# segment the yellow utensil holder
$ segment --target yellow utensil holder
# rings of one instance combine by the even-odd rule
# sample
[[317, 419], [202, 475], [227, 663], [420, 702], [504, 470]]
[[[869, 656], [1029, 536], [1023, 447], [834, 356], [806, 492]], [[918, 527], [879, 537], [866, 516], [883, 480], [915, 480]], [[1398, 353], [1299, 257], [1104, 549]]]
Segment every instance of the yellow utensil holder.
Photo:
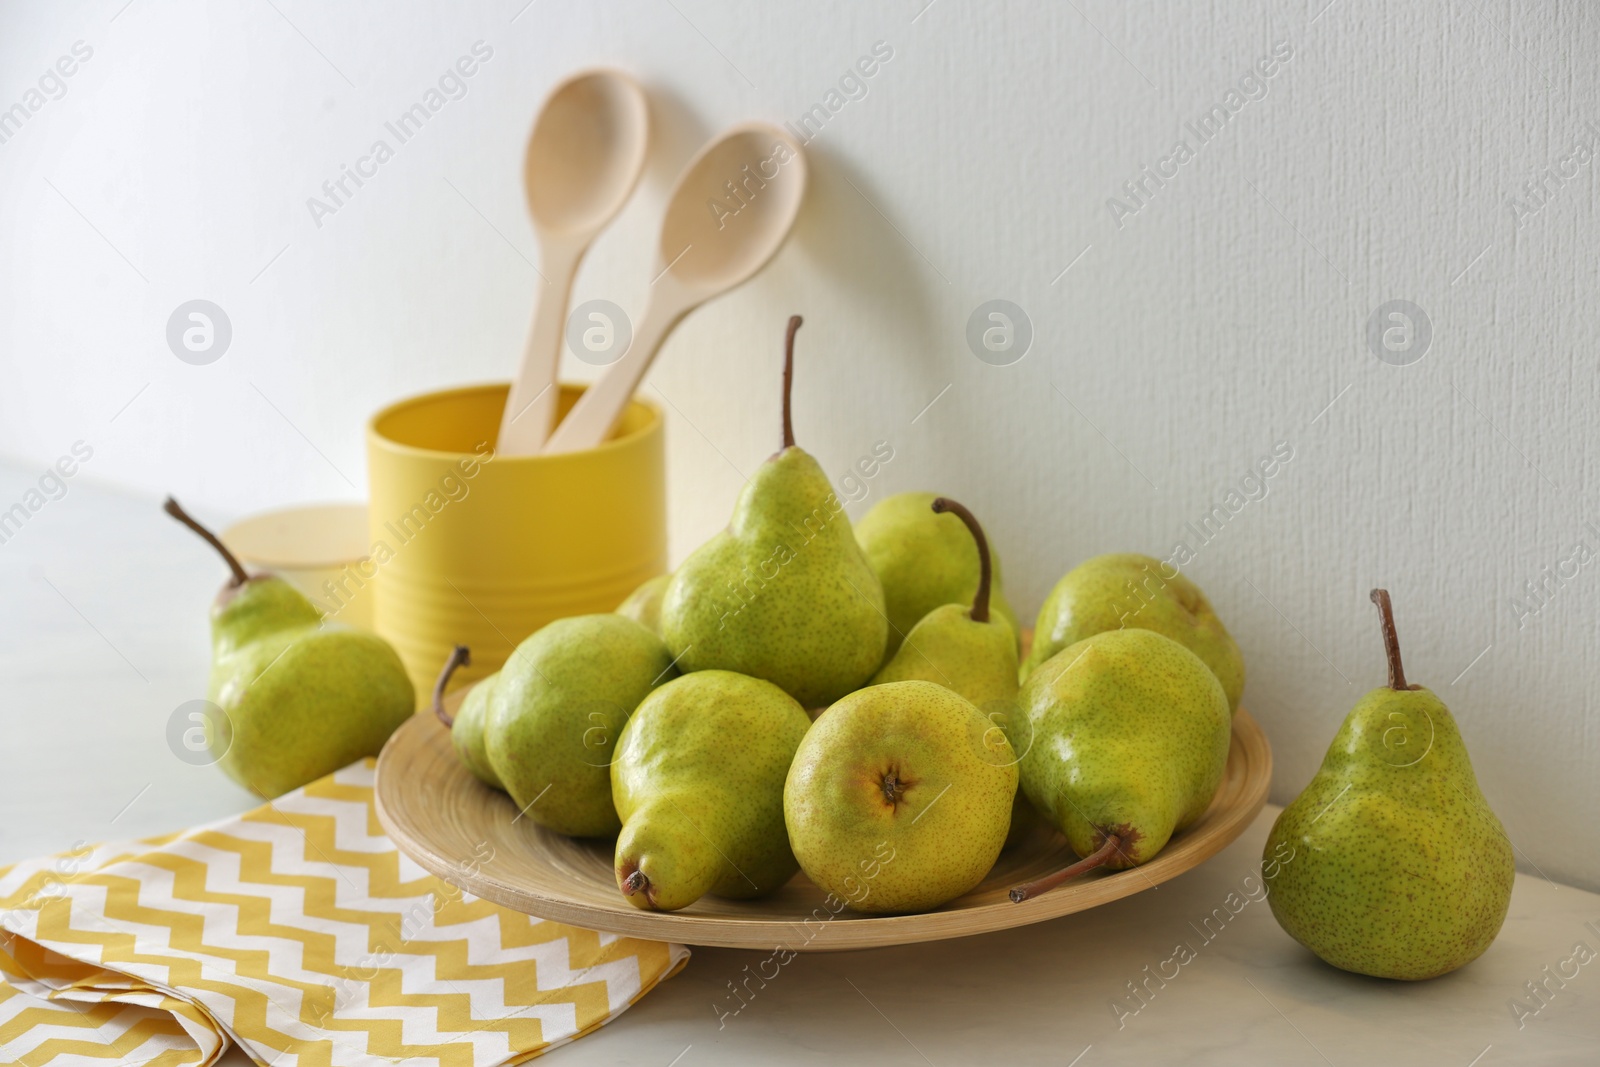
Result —
[[[472, 665], [457, 672], [457, 679], [474, 681], [499, 669], [518, 643], [548, 622], [561, 617], [611, 611], [639, 584], [667, 569], [664, 434], [660, 410], [642, 400], [631, 401], [611, 438], [594, 449], [549, 456], [498, 457], [493, 451], [509, 387], [503, 383], [452, 389], [403, 400], [376, 413], [367, 426], [373, 628], [396, 647], [418, 691], [419, 700], [425, 700], [454, 644], [471, 648]], [[562, 385], [557, 412], [564, 417], [583, 391], [583, 386]]]

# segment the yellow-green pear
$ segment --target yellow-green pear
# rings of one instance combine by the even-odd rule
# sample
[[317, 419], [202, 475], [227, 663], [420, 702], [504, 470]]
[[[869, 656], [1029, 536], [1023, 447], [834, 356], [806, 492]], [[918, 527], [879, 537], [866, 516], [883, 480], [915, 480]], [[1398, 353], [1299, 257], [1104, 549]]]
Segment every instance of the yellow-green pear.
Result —
[[882, 663], [887, 631], [882, 588], [855, 539], [848, 518], [825, 473], [813, 457], [795, 445], [790, 410], [795, 333], [802, 319], [792, 316], [785, 340], [782, 449], [763, 463], [743, 489], [728, 527], [694, 551], [674, 573], [661, 606], [661, 633], [683, 673], [720, 668], [773, 682], [808, 708], [822, 707], [864, 684]]
[[[970, 538], [957, 518], [930, 510], [937, 494], [930, 492], [904, 492], [886, 498], [873, 506], [854, 528], [856, 536], [882, 585], [889, 624], [886, 658], [894, 656], [908, 631], [937, 607], [947, 604], [969, 604], [974, 598], [980, 578], [978, 559], [972, 554]], [[991, 568], [991, 610], [1006, 621], [1020, 646], [1021, 627], [1003, 591], [1000, 558], [990, 545], [987, 561]]]
[[707, 670], [690, 674], [663, 685], [642, 702], [624, 728], [611, 769], [612, 791], [623, 826], [614, 853], [615, 877], [624, 896], [640, 909], [668, 911], [686, 907], [705, 894], [743, 899], [772, 892], [789, 880], [798, 868], [783, 827], [783, 784], [795, 751], [811, 724], [806, 712], [793, 698], [771, 683], [727, 671]]
[[615, 613], [632, 619], [659, 635], [660, 631], [660, 607], [672, 575], [666, 574], [648, 579], [639, 586], [615, 609]]
[[485, 729], [485, 747], [492, 771], [525, 817], [552, 830], [575, 837], [602, 837], [615, 833], [621, 825], [613, 802], [610, 766], [617, 740], [631, 713], [648, 694], [677, 673], [661, 639], [634, 620], [610, 613], [562, 618], [549, 623], [522, 642], [502, 667]]
[[1406, 683], [1388, 592], [1380, 589], [1371, 594], [1380, 611], [1389, 671], [1389, 684], [1365, 695], [1347, 716], [1310, 785], [1279, 814], [1265, 846], [1270, 908], [1284, 930], [1329, 964], [1342, 969], [1381, 978], [1420, 980], [1444, 974], [1477, 959], [1495, 939], [1508, 913], [1515, 873], [1512, 846], [1480, 789], [1465, 745], [1446, 705], [1430, 689]]
[[218, 595], [211, 612], [213, 659], [207, 698], [225, 713], [221, 731], [207, 741], [221, 768], [237, 782], [263, 797], [273, 798], [325, 776], [365, 756], [376, 756], [391, 733], [415, 711], [415, 690], [393, 648], [377, 635], [324, 621], [314, 605], [284, 579], [268, 574], [250, 575], [217, 537], [169, 497], [163, 510], [206, 540], [222, 557], [232, 574]]
[[784, 791], [784, 813], [790, 842], [803, 870], [814, 883], [866, 914], [929, 911], [973, 889], [988, 874], [1007, 837], [1019, 775], [1008, 739], [971, 702], [939, 684], [915, 680], [871, 686], [848, 695], [819, 716], [795, 754]]
[[1231, 739], [1231, 714], [1220, 683], [1205, 663], [1179, 643], [1149, 630], [1129, 629], [1102, 632], [1070, 646], [1038, 667], [1024, 684], [1019, 699], [1022, 723], [1032, 742], [1021, 758], [1021, 785], [1038, 811], [1062, 832], [1081, 861], [1033, 883], [1012, 889], [1011, 899], [1021, 902], [1094, 867], [1122, 869], [1145, 863], [1157, 854], [1174, 834], [1197, 820], [1210, 804], [1224, 773]]
[[1032, 648], [1023, 666], [1023, 678], [1069, 645], [1108, 630], [1134, 628], [1153, 631], [1178, 642], [1200, 657], [1220, 680], [1232, 711], [1237, 709], [1244, 685], [1245, 673], [1241, 652], [1201, 589], [1174, 567], [1150, 557], [1136, 554], [1114, 554], [1095, 557], [1074, 568], [1058, 582], [1038, 612]]

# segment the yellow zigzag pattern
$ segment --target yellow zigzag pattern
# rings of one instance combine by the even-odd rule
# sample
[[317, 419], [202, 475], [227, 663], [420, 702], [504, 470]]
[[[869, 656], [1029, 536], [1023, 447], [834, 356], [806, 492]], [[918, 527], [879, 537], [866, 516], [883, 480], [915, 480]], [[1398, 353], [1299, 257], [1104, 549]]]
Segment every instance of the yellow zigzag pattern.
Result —
[[307, 1067], [427, 1060], [454, 1067], [515, 1063], [598, 1028], [687, 962], [684, 947], [612, 937], [522, 915], [463, 893], [418, 868], [387, 841], [372, 809], [372, 761], [363, 761], [235, 820], [137, 846], [96, 850], [92, 869], [58, 880], [43, 860], [0, 872], [0, 908], [17, 934], [0, 933], [0, 1061], [42, 1066], [58, 1056], [180, 1064], [213, 1064], [231, 1036], [260, 1061]]

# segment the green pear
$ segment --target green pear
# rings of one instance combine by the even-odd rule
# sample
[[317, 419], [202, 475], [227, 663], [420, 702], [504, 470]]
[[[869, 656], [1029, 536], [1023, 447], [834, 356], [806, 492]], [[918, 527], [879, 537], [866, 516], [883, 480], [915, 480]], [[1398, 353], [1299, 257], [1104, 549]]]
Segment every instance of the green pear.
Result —
[[1245, 672], [1241, 652], [1199, 587], [1175, 569], [1146, 555], [1115, 554], [1096, 557], [1082, 563], [1058, 581], [1037, 615], [1032, 649], [1023, 666], [1023, 678], [1068, 646], [1093, 635], [1115, 629], [1135, 628], [1152, 631], [1177, 641], [1202, 659], [1222, 683], [1231, 711], [1237, 709], [1244, 685]]
[[615, 848], [616, 883], [626, 898], [640, 909], [669, 911], [687, 907], [705, 894], [743, 899], [771, 893], [789, 880], [798, 868], [783, 828], [783, 784], [794, 753], [811, 724], [806, 712], [793, 698], [771, 683], [727, 671], [707, 670], [690, 674], [663, 685], [643, 701], [623, 729], [611, 770], [612, 791], [623, 827]]
[[[1008, 620], [991, 611], [991, 556], [984, 531], [975, 516], [960, 503], [942, 497], [931, 500], [929, 514], [954, 514], [967, 529], [968, 546], [980, 571], [970, 608], [955, 603], [936, 606], [911, 629], [901, 645], [874, 677], [871, 684], [920, 679], [941, 684], [967, 699], [1003, 732], [1009, 731], [1019, 689], [1017, 640]], [[1007, 848], [1023, 838], [1038, 823], [1024, 794], [1018, 791], [1015, 798]]]
[[458, 667], [470, 664], [470, 651], [466, 646], [456, 645], [444, 666], [434, 688], [432, 704], [435, 715], [451, 732], [451, 741], [459, 759], [475, 776], [492, 788], [505, 790], [489, 761], [486, 748], [486, 730], [498, 688], [500, 675], [498, 671], [482, 679], [470, 688], [453, 716], [445, 709], [443, 701], [450, 679]]
[[1451, 972], [1479, 957], [1497, 936], [1509, 909], [1515, 872], [1512, 845], [1479, 788], [1465, 744], [1446, 705], [1430, 689], [1406, 683], [1388, 593], [1380, 588], [1371, 595], [1379, 607], [1389, 667], [1389, 684], [1364, 695], [1345, 719], [1312, 782], [1279, 814], [1266, 843], [1270, 908], [1284, 930], [1330, 965], [1383, 979], [1420, 980]]
[[1020, 902], [1096, 866], [1122, 870], [1153, 859], [1173, 835], [1203, 815], [1222, 780], [1231, 740], [1231, 714], [1221, 684], [1204, 662], [1182, 645], [1148, 629], [1104, 631], [1070, 646], [1033, 671], [1020, 693], [1021, 724], [1030, 742], [1021, 760], [1021, 785], [1038, 811], [1062, 832], [1082, 861], [1036, 882], [1012, 890], [1011, 899]]
[[[889, 625], [886, 657], [892, 657], [911, 628], [940, 605], [972, 602], [980, 579], [978, 562], [971, 550], [971, 541], [958, 519], [930, 510], [936, 494], [929, 492], [907, 492], [891, 496], [874, 505], [855, 527], [855, 535], [882, 586]], [[987, 557], [992, 569], [991, 610], [1009, 624], [1020, 649], [1021, 627], [1003, 592], [1000, 559], [991, 547]]]
[[613, 750], [626, 721], [643, 699], [677, 672], [662, 640], [638, 623], [614, 613], [558, 618], [522, 641], [501, 669], [485, 732], [485, 746], [491, 770], [525, 816], [542, 826], [573, 837], [602, 837], [616, 833], [621, 824], [613, 803], [610, 772]]
[[782, 448], [757, 470], [742, 491], [729, 526], [693, 552], [671, 578], [661, 609], [662, 634], [684, 673], [709, 669], [728, 670], [771, 681], [809, 708], [823, 707], [867, 682], [883, 660], [887, 629], [882, 588], [856, 541], [842, 505], [816, 459], [795, 445], [790, 410], [794, 337], [802, 319], [795, 315], [789, 322], [785, 353]]
[[875, 685], [850, 694], [827, 710], [812, 727], [796, 752], [784, 790], [784, 814], [790, 842], [803, 870], [815, 884], [866, 914], [929, 911], [975, 888], [991, 869], [1007, 837], [1019, 776], [1009, 741], [971, 702], [939, 684], [914, 680]]
[[615, 613], [633, 619], [653, 632], [660, 634], [660, 609], [671, 574], [664, 574], [647, 580], [638, 587], [615, 609]]
[[163, 509], [211, 544], [229, 566], [232, 576], [220, 591], [211, 612], [213, 659], [207, 697], [226, 715], [223, 730], [209, 741], [222, 769], [237, 782], [263, 797], [273, 798], [330, 774], [365, 756], [375, 756], [390, 734], [415, 712], [415, 691], [396, 653], [387, 642], [373, 634], [325, 622], [313, 604], [283, 579], [268, 574], [249, 575], [222, 542], [169, 497]]

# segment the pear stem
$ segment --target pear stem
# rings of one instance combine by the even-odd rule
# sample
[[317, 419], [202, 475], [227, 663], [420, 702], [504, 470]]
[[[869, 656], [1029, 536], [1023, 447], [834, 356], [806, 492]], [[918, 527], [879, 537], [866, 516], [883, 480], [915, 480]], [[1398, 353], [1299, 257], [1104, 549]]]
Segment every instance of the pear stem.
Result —
[[795, 445], [791, 414], [791, 403], [794, 345], [795, 335], [803, 321], [801, 315], [792, 315], [788, 322], [785, 341], [785, 357], [782, 384], [782, 448], [786, 449]]
[[986, 623], [990, 621], [990, 600], [992, 577], [991, 557], [985, 533], [975, 516], [963, 505], [947, 498], [940, 497], [933, 502], [932, 510], [937, 513], [949, 512], [958, 516], [966, 525], [974, 538], [980, 559], [980, 576], [969, 617], [975, 622]]
[[625, 895], [632, 896], [647, 889], [649, 885], [649, 880], [640, 869], [636, 869], [624, 879], [621, 887]]
[[229, 585], [233, 589], [244, 584], [250, 577], [239, 561], [214, 533], [186, 512], [176, 500], [169, 496], [164, 502], [163, 511], [191, 529], [206, 541], [220, 554], [231, 570], [232, 576]]
[[1090, 855], [1069, 866], [1037, 880], [1012, 888], [1008, 894], [1012, 903], [1020, 903], [1048, 891], [1063, 882], [1107, 863], [1116, 852], [1120, 851], [1121, 839], [1117, 834], [1108, 836], [1100, 848]]
[[1390, 597], [1387, 589], [1373, 589], [1370, 595], [1371, 599], [1379, 608], [1388, 666], [1388, 687], [1395, 690], [1406, 690], [1410, 688], [1406, 683]]
[[469, 647], [462, 645], [455, 645], [436, 681], [432, 698], [433, 713], [448, 728], [453, 728], [454, 718], [444, 707], [443, 700], [449, 680], [458, 667], [471, 664]]

